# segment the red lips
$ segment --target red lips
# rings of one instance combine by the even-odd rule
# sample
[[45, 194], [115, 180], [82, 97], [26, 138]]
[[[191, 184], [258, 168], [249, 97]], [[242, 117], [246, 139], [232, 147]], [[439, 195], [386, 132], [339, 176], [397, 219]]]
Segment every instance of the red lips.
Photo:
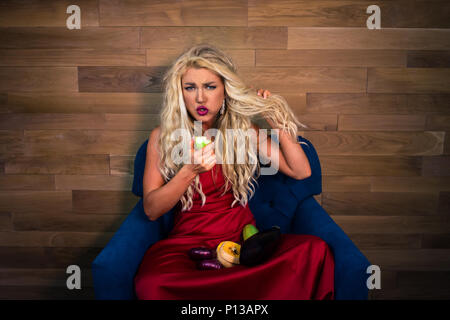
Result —
[[198, 114], [202, 116], [207, 114], [209, 110], [204, 106], [198, 106], [196, 110]]

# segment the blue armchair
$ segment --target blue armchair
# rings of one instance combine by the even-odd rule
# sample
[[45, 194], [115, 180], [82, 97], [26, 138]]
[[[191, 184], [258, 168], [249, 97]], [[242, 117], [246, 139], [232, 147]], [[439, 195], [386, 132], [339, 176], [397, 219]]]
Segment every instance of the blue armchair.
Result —
[[[322, 179], [321, 168], [317, 153], [310, 141], [298, 135], [298, 141], [307, 143], [301, 145], [309, 160], [312, 172], [311, 177], [301, 180], [292, 179], [280, 172], [274, 175], [263, 175], [259, 177], [255, 193], [249, 202], [249, 206], [254, 215], [258, 229], [265, 229], [277, 224], [283, 233], [306, 234], [318, 236], [326, 242], [333, 252], [335, 263], [335, 300], [362, 300], [368, 298], [368, 289], [366, 283], [368, 275], [366, 271], [370, 263], [349, 238], [312, 196], [322, 193]], [[140, 148], [136, 156], [134, 164], [134, 177], [132, 192], [141, 198], [109, 242], [92, 263], [92, 272], [95, 295], [96, 299], [136, 299], [134, 288], [134, 277], [145, 253], [151, 245], [167, 236], [173, 225], [174, 207], [155, 221], [149, 220], [143, 210], [143, 177], [148, 139]]]

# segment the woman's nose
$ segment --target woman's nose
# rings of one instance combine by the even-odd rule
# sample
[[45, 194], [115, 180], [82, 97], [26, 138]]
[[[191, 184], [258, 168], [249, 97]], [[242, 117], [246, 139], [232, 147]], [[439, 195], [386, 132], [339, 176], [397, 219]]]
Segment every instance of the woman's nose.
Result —
[[197, 92], [197, 100], [199, 103], [203, 101], [204, 97], [204, 94], [202, 89], [199, 89]]

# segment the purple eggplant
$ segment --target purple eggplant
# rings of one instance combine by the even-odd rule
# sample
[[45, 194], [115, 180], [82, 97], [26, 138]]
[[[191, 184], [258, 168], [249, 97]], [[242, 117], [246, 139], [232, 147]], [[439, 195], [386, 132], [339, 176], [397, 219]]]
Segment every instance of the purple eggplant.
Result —
[[190, 249], [188, 254], [192, 260], [201, 260], [214, 259], [216, 256], [216, 251], [206, 247], [196, 247]]
[[202, 270], [215, 270], [222, 269], [223, 267], [221, 263], [216, 259], [206, 259], [208, 260], [203, 260], [197, 261], [196, 266], [197, 264], [197, 269]]

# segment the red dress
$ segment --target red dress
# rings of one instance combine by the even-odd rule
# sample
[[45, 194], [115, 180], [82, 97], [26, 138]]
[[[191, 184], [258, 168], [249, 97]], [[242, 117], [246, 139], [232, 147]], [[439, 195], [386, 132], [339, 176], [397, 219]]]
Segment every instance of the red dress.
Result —
[[194, 262], [188, 257], [188, 250], [193, 247], [206, 246], [214, 249], [221, 241], [230, 240], [241, 244], [241, 233], [246, 224], [256, 225], [254, 217], [248, 206], [242, 207], [237, 201], [232, 209], [231, 206], [234, 199], [231, 189], [222, 197], [224, 180], [220, 164], [216, 164], [212, 170], [199, 174], [206, 200], [205, 206], [201, 207], [201, 196], [195, 191], [191, 210], [182, 212], [178, 209], [174, 217], [174, 226], [167, 238], [160, 240], [151, 246], [145, 254], [134, 280], [137, 299], [161, 299], [175, 300], [182, 299], [191, 300], [195, 299], [212, 300], [309, 300], [334, 299], [334, 258], [331, 250], [321, 238], [310, 235], [282, 234], [280, 243], [274, 254], [262, 264], [250, 267], [241, 265], [215, 270], [197, 270]]

